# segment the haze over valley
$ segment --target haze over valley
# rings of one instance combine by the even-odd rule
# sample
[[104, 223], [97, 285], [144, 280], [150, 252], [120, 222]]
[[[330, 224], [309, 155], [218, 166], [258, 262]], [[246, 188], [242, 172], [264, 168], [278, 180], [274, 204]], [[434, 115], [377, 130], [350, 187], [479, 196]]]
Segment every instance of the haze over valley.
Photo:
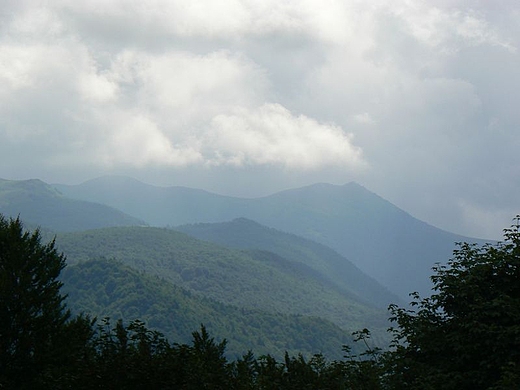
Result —
[[391, 390], [433, 388], [507, 389], [520, 381], [518, 324], [520, 320], [519, 272], [520, 222], [520, 1], [358, 0], [196, 0], [137, 0], [71, 1], [3, 0], [0, 8], [0, 388], [235, 389], [369, 388]]
[[[201, 322], [230, 341], [230, 353], [238, 356], [249, 348], [282, 355], [284, 351], [314, 353], [326, 351], [331, 356], [340, 356], [338, 345], [351, 342], [348, 335], [358, 329], [371, 328], [376, 343], [387, 344], [387, 306], [392, 303], [405, 304], [410, 300], [409, 293], [416, 291], [429, 296], [431, 285], [430, 277], [434, 263], [449, 260], [456, 241], [478, 241], [448, 233], [416, 219], [387, 201], [354, 182], [343, 185], [318, 184], [286, 191], [259, 198], [228, 197], [185, 187], [156, 187], [125, 177], [105, 176], [76, 186], [48, 184], [39, 180], [19, 181], [0, 180], [0, 213], [7, 216], [20, 217], [28, 227], [39, 227], [48, 240], [55, 236], [58, 249], [66, 255], [68, 266], [63, 276], [71, 307], [76, 311], [129, 320], [140, 318], [169, 336], [188, 341], [194, 326]], [[294, 329], [290, 331], [271, 332], [273, 326], [277, 329]]]

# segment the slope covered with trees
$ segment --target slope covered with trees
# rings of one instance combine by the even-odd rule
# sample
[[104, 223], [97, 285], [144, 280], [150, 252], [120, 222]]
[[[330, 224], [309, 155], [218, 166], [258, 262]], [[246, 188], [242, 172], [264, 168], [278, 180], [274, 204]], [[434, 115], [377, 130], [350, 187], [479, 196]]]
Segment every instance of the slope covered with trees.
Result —
[[333, 322], [347, 330], [354, 330], [365, 327], [374, 327], [374, 334], [381, 335], [387, 327], [386, 311], [368, 305], [356, 296], [332, 285], [315, 271], [307, 269], [269, 252], [250, 252], [230, 249], [209, 242], [198, 240], [183, 233], [164, 228], [122, 227], [63, 234], [57, 237], [58, 248], [67, 254], [69, 264], [104, 257], [117, 260], [132, 268], [156, 275], [196, 294], [227, 304], [247, 309], [320, 317]]
[[266, 197], [247, 199], [222, 196], [199, 190], [180, 187], [156, 187], [123, 177], [103, 177], [75, 186], [57, 186], [63, 193], [73, 198], [98, 202], [112, 206], [144, 220], [152, 226], [176, 226], [186, 224], [224, 222], [243, 217], [250, 219], [272, 228], [298, 235], [330, 247], [354, 263], [357, 267], [404, 300], [408, 300], [409, 292], [418, 291], [426, 295], [432, 287], [429, 277], [431, 270], [435, 263], [449, 257], [454, 243], [462, 241], [477, 241], [438, 229], [414, 218], [402, 210], [358, 184], [353, 182], [344, 185], [318, 184], [280, 192]]
[[116, 209], [101, 204], [67, 198], [54, 188], [39, 180], [12, 181], [0, 179], [0, 213], [9, 216], [22, 218], [26, 224], [43, 227], [55, 231], [74, 231], [113, 226], [121, 226], [144, 225], [143, 221], [128, 215]]
[[100, 319], [106, 317], [123, 319], [127, 323], [137, 319], [144, 321], [148, 326], [163, 333], [168, 339], [186, 343], [190, 342], [192, 332], [203, 323], [209, 332], [228, 340], [227, 355], [237, 358], [252, 348], [258, 354], [271, 354], [279, 358], [287, 351], [292, 354], [302, 353], [307, 356], [317, 353], [323, 353], [332, 358], [341, 358], [341, 345], [351, 343], [348, 333], [331, 323], [320, 318], [244, 309], [220, 303], [211, 299], [201, 297], [155, 276], [144, 274], [113, 260], [99, 259], [67, 267], [61, 278], [64, 284], [62, 291], [68, 295], [67, 303], [74, 313], [87, 313]]
[[272, 252], [296, 264], [301, 264], [317, 271], [334, 284], [347, 292], [355, 294], [362, 299], [378, 306], [386, 308], [389, 304], [399, 302], [399, 298], [360, 270], [347, 259], [328, 247], [311, 240], [295, 235], [264, 226], [254, 221], [243, 218], [239, 218], [229, 222], [215, 223], [203, 223], [184, 225], [175, 228], [196, 238], [214, 242], [225, 246], [243, 249], [258, 249]]
[[[225, 357], [226, 340], [216, 341], [203, 326], [193, 333], [189, 344], [172, 343], [159, 333], [149, 329], [139, 319], [126, 324], [121, 320], [96, 322], [84, 316], [71, 317], [65, 306], [58, 277], [65, 264], [63, 255], [57, 252], [53, 242], [42, 244], [39, 234], [25, 232], [19, 220], [7, 220], [0, 215], [0, 288], [9, 287], [9, 291], [0, 289], [0, 387], [23, 389], [89, 389], [96, 388], [119, 389], [292, 389], [442, 389], [508, 390], [518, 387], [520, 375], [520, 215], [514, 225], [505, 231], [503, 243], [481, 246], [461, 243], [446, 266], [438, 265], [432, 278], [436, 291], [431, 297], [421, 298], [417, 295], [410, 309], [393, 306], [394, 340], [391, 350], [381, 351], [370, 347], [359, 355], [353, 355], [348, 347], [344, 347], [345, 359], [329, 361], [322, 354], [308, 358], [286, 354], [279, 360], [269, 355], [257, 357], [250, 352], [232, 362]], [[365, 343], [370, 332], [365, 329], [355, 333], [360, 342]]]

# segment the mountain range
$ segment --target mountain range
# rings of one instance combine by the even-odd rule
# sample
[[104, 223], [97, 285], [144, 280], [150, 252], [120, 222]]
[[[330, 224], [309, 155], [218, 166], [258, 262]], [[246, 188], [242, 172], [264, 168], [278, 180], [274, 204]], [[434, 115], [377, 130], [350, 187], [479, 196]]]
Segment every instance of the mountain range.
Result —
[[216, 332], [229, 339], [232, 353], [238, 354], [247, 348], [280, 354], [285, 350], [336, 355], [350, 332], [365, 328], [371, 328], [376, 343], [383, 346], [389, 338], [385, 330], [388, 326], [386, 308], [389, 303], [405, 304], [408, 292], [417, 291], [427, 295], [430, 288], [429, 276], [434, 263], [448, 260], [456, 242], [473, 240], [443, 231], [418, 220], [355, 182], [342, 185], [318, 184], [254, 199], [229, 197], [183, 187], [156, 187], [123, 177], [103, 177], [75, 186], [48, 184], [38, 180], [16, 181], [0, 180], [0, 214], [22, 218], [27, 228], [39, 227], [46, 240], [56, 237], [56, 245], [66, 256], [68, 265], [62, 277], [70, 306], [75, 312], [85, 312], [100, 317], [142, 318], [167, 335], [184, 341], [199, 323], [212, 324]]
[[77, 200], [63, 195], [53, 187], [38, 179], [18, 181], [0, 179], [0, 213], [14, 217], [19, 216], [24, 221], [29, 224], [46, 228], [57, 232], [62, 231], [74, 231], [111, 226], [129, 226], [145, 224], [144, 222], [112, 207], [98, 203]]
[[456, 242], [479, 242], [477, 240], [443, 231], [415, 218], [357, 183], [352, 182], [345, 185], [317, 184], [306, 187], [284, 191], [268, 196], [254, 199], [223, 196], [196, 189], [181, 187], [155, 187], [124, 177], [102, 177], [74, 186], [54, 185], [66, 197], [108, 205], [144, 221], [152, 226], [177, 226], [186, 224], [227, 222], [237, 218], [246, 218], [272, 228], [313, 240], [334, 250], [391, 291], [407, 301], [409, 293], [417, 291], [427, 296], [431, 288], [430, 276], [435, 262], [445, 262], [450, 258]]

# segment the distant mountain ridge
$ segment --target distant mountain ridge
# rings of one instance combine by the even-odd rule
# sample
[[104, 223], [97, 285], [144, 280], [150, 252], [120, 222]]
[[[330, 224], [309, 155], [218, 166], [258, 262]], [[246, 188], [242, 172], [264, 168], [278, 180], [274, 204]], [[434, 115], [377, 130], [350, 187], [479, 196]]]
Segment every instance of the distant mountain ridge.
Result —
[[69, 198], [65, 196], [57, 189], [37, 179], [18, 181], [0, 179], [0, 213], [15, 218], [19, 216], [27, 224], [34, 226], [41, 226], [56, 231], [75, 231], [112, 226], [121, 226], [144, 225], [144, 221], [130, 216], [121, 211], [103, 204]]
[[[64, 252], [73, 275], [70, 294], [79, 310], [87, 309], [95, 315], [132, 316], [159, 319], [166, 329], [174, 324], [163, 320], [168, 298], [164, 293], [167, 289], [172, 295], [172, 306], [185, 300], [174, 291], [180, 288], [197, 295], [197, 299], [213, 301], [196, 316], [217, 319], [225, 305], [233, 307], [223, 310], [234, 314], [238, 333], [247, 331], [243, 321], [258, 321], [263, 333], [270, 326], [295, 326], [303, 332], [327, 331], [336, 342], [341, 339], [341, 330], [347, 332], [368, 327], [379, 346], [388, 342], [386, 305], [391, 302], [401, 304], [410, 291], [428, 292], [432, 264], [449, 260], [456, 241], [473, 241], [435, 228], [412, 217], [402, 210], [356, 183], [342, 185], [316, 184], [254, 199], [235, 198], [184, 187], [154, 187], [132, 179], [104, 177], [75, 186], [49, 185], [39, 180], [18, 181], [0, 180], [0, 213], [20, 218], [31, 227], [42, 226], [46, 237], [56, 237], [57, 249]], [[130, 269], [108, 266], [104, 269], [112, 278], [105, 279], [100, 263], [91, 269], [91, 261], [101, 258], [114, 259]], [[307, 339], [297, 336], [296, 347], [311, 351], [319, 337]], [[176, 286], [158, 290], [153, 287], [153, 277]], [[119, 283], [125, 284], [134, 279], [137, 295], [128, 287], [118, 290]], [[245, 320], [238, 317], [245, 313], [256, 313], [263, 319], [259, 320], [252, 314]], [[145, 295], [153, 310], [148, 310], [142, 304]], [[277, 346], [270, 349], [280, 352], [285, 348], [276, 340]], [[247, 342], [255, 334], [250, 334], [237, 342]], [[292, 317], [284, 320], [279, 314]]]
[[465, 241], [474, 242], [479, 241], [441, 230], [416, 219], [397, 207], [358, 184], [353, 182], [344, 185], [320, 184], [284, 191], [265, 197], [250, 199], [228, 197], [207, 192], [183, 187], [156, 187], [123, 177], [103, 177], [74, 186], [55, 185], [61, 192], [69, 197], [106, 204], [143, 220], [153, 226], [176, 226], [185, 224], [225, 222], [242, 217], [250, 219], [267, 226], [313, 240], [332, 248], [402, 298], [407, 299], [409, 292], [418, 291], [427, 295], [431, 287], [429, 278], [432, 266], [437, 262], [446, 262], [451, 256], [456, 242]]
[[302, 264], [319, 272], [334, 283], [338, 287], [355, 293], [362, 299], [385, 308], [391, 303], [397, 303], [400, 299], [360, 270], [348, 260], [330, 248], [311, 240], [295, 235], [264, 226], [254, 221], [244, 218], [239, 218], [229, 222], [215, 223], [200, 223], [180, 226], [175, 229], [197, 238], [213, 242], [230, 247], [244, 249], [258, 249], [272, 252], [295, 263]]
[[53, 184], [59, 191], [70, 198], [84, 200], [109, 205], [145, 221], [152, 226], [172, 226], [196, 222], [218, 222], [229, 220], [228, 215], [234, 214], [234, 210], [239, 211], [247, 208], [251, 201], [247, 199], [236, 198], [214, 194], [203, 190], [178, 186], [172, 187], [159, 187], [146, 184], [131, 178], [119, 176], [105, 176], [90, 180], [78, 185], [69, 185]]

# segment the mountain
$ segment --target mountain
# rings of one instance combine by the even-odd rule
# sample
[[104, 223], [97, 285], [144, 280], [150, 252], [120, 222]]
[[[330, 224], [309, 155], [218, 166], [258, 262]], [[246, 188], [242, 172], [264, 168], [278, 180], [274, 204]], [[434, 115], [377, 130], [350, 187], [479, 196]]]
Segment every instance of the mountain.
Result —
[[281, 192], [261, 198], [247, 199], [222, 196], [203, 191], [181, 187], [156, 187], [123, 177], [103, 177], [75, 186], [55, 186], [67, 196], [106, 204], [142, 219], [153, 226], [173, 226], [203, 222], [224, 222], [243, 217], [253, 220], [267, 226], [316, 241], [333, 249], [352, 262], [360, 269], [403, 299], [408, 300], [408, 294], [414, 291], [429, 295], [431, 287], [430, 277], [432, 266], [438, 262], [445, 262], [451, 257], [456, 241], [478, 242], [476, 240], [443, 231], [415, 218], [358, 184], [353, 182], [343, 185], [319, 184]]
[[366, 303], [355, 294], [336, 287], [316, 271], [267, 251], [245, 251], [227, 248], [208, 242], [199, 240], [180, 232], [163, 228], [137, 227], [116, 227], [57, 235], [56, 243], [59, 250], [66, 254], [68, 264], [72, 265], [101, 257], [113, 259], [133, 268], [162, 278], [193, 293], [227, 304], [250, 310], [255, 310], [320, 317], [333, 322], [344, 329], [352, 331], [367, 327], [379, 334], [385, 333], [387, 313]]
[[244, 249], [270, 251], [296, 264], [301, 264], [322, 274], [324, 278], [331, 281], [334, 285], [367, 301], [378, 306], [386, 308], [390, 303], [399, 303], [399, 298], [360, 270], [347, 259], [328, 247], [308, 239], [295, 235], [264, 226], [254, 221], [242, 217], [229, 222], [215, 223], [203, 223], [184, 225], [175, 228], [199, 239], [210, 241], [229, 247]]
[[417, 291], [424, 295], [429, 293], [431, 286], [429, 278], [432, 273], [432, 266], [437, 262], [446, 262], [451, 256], [456, 242], [474, 240], [441, 230], [416, 219], [387, 201], [356, 183], [349, 183], [342, 186], [322, 184], [281, 192], [268, 197], [259, 199], [259, 208], [251, 218], [272, 227], [294, 233], [319, 242], [334, 249], [357, 265], [360, 269], [403, 298], [413, 291]]
[[158, 187], [149, 185], [128, 177], [114, 176], [105, 176], [77, 185], [66, 185], [54, 184], [54, 187], [68, 197], [105, 204], [116, 208], [145, 221], [152, 226], [172, 226], [196, 222], [219, 222], [229, 220], [229, 215], [235, 215], [237, 211], [247, 210], [252, 204], [250, 200], [217, 195], [203, 190], [184, 187]]
[[79, 200], [67, 198], [53, 187], [39, 180], [12, 181], [0, 179], [0, 214], [16, 218], [18, 215], [28, 226], [39, 226], [56, 231], [71, 231], [113, 226], [143, 225], [143, 221], [127, 215], [120, 211], [105, 205]]
[[116, 261], [98, 259], [66, 267], [60, 278], [64, 284], [62, 291], [67, 294], [67, 305], [75, 313], [87, 313], [100, 319], [110, 317], [114, 325], [119, 317], [127, 323], [135, 319], [143, 320], [149, 328], [160, 331], [172, 342], [187, 343], [191, 340], [191, 333], [204, 324], [210, 333], [228, 340], [227, 353], [236, 358], [251, 349], [258, 355], [270, 353], [281, 359], [285, 351], [295, 355], [300, 352], [304, 354], [324, 353], [328, 358], [341, 358], [341, 345], [350, 344], [353, 348], [357, 347], [346, 332], [330, 322], [319, 318], [246, 309], [224, 304], [211, 299], [201, 297], [187, 290], [176, 286], [162, 278], [137, 271]]

